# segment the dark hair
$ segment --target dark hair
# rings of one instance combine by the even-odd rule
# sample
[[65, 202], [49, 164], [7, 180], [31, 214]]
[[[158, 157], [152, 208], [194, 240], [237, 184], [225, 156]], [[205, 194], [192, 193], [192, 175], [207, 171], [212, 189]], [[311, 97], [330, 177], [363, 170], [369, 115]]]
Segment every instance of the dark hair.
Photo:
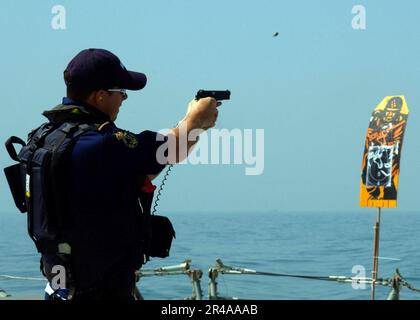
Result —
[[64, 71], [64, 80], [67, 87], [67, 97], [73, 100], [81, 102], [86, 102], [89, 96], [94, 90], [88, 88], [78, 87], [72, 85], [71, 77], [68, 71]]

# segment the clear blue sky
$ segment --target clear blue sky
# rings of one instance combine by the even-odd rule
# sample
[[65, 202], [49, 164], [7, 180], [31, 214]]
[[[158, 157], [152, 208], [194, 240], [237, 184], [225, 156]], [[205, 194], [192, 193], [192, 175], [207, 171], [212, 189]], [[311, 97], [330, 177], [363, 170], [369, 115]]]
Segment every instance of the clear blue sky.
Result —
[[[175, 168], [167, 183], [159, 210], [166, 214], [174, 212], [288, 211], [359, 211], [358, 207], [360, 170], [365, 135], [372, 109], [387, 95], [404, 94], [411, 110], [402, 155], [398, 211], [417, 211], [418, 205], [420, 170], [420, 120], [417, 111], [420, 105], [420, 2], [410, 0], [398, 1], [335, 1], [224, 0], [86, 1], [42, 1], [2, 0], [0, 4], [1, 73], [0, 82], [1, 105], [0, 138], [2, 144], [11, 134], [24, 137], [28, 131], [44, 121], [41, 112], [56, 105], [65, 94], [62, 72], [70, 59], [80, 50], [90, 47], [106, 48], [117, 54], [128, 68], [146, 73], [150, 82], [143, 91], [130, 93], [117, 121], [117, 126], [137, 132], [147, 129], [157, 130], [171, 126], [183, 117], [188, 102], [199, 88], [228, 89], [232, 90], [232, 99], [221, 107], [218, 128], [265, 129], [265, 171], [261, 176], [245, 176], [245, 165], [183, 165]], [[16, 211], [3, 174], [0, 178], [0, 212]], [[352, 30], [352, 7], [357, 4], [365, 5], [367, 30]], [[63, 5], [66, 10], [66, 30], [54, 30], [51, 26], [53, 5]], [[0, 152], [0, 167], [13, 164], [2, 146]]]

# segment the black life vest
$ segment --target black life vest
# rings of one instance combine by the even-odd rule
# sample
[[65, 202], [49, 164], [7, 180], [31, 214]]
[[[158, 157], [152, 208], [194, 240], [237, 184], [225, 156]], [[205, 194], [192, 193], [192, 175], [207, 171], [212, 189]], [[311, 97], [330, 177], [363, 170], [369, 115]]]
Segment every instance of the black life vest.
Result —
[[[91, 124], [71, 122], [57, 123], [47, 122], [31, 132], [27, 143], [15, 136], [10, 137], [6, 143], [6, 147], [12, 159], [20, 163], [5, 168], [5, 173], [17, 208], [23, 213], [28, 212], [28, 232], [40, 253], [54, 253], [58, 251], [58, 245], [65, 242], [65, 228], [66, 192], [63, 192], [63, 168], [72, 147], [79, 137], [86, 132], [97, 129], [97, 125]], [[15, 142], [22, 145], [21, 151], [17, 154], [13, 145]]]
[[[19, 163], [15, 164], [4, 169], [5, 174], [17, 208], [23, 213], [27, 212], [28, 232], [41, 254], [69, 253], [66, 232], [66, 223], [67, 195], [64, 175], [66, 162], [69, 158], [72, 148], [80, 136], [90, 131], [100, 129], [106, 120], [95, 110], [81, 106], [65, 105], [60, 105], [51, 110], [43, 113], [50, 121], [43, 124], [29, 134], [27, 143], [15, 136], [10, 137], [6, 142], [6, 148], [11, 158]], [[159, 257], [163, 258], [168, 256], [172, 240], [176, 236], [171, 222], [165, 217], [150, 214], [153, 200], [153, 192], [146, 192], [140, 191], [138, 196], [141, 204], [142, 223], [140, 232], [143, 236], [143, 252], [146, 261], [151, 257]], [[18, 154], [13, 145], [19, 143], [22, 147]], [[147, 181], [146, 177], [142, 177]]]
[[[87, 132], [98, 129], [100, 125], [108, 120], [106, 116], [92, 107], [73, 105], [60, 105], [42, 114], [50, 120], [29, 133], [27, 143], [15, 136], [10, 137], [6, 142], [6, 148], [11, 158], [19, 163], [5, 168], [4, 171], [13, 196], [14, 202], [21, 213], [27, 212], [27, 220], [28, 232], [40, 253], [55, 253], [60, 252], [59, 246], [66, 243], [65, 231], [66, 227], [66, 195], [63, 176], [66, 162], [74, 144], [80, 136]], [[22, 147], [18, 154], [15, 149], [14, 144], [20, 144]]]

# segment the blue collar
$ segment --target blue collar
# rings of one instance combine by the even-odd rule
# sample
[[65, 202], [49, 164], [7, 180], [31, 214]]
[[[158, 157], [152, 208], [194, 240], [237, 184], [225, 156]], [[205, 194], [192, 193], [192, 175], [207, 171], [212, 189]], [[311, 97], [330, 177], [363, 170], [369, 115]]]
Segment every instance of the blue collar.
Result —
[[76, 101], [67, 97], [63, 97], [62, 102], [63, 105], [71, 105], [82, 106], [86, 106], [93, 107], [89, 105], [88, 104]]

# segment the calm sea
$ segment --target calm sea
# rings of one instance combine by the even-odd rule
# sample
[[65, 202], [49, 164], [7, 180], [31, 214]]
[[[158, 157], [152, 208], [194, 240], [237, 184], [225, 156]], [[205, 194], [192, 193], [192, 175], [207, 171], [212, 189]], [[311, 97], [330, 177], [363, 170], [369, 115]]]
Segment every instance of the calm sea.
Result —
[[[375, 209], [362, 213], [276, 213], [174, 214], [170, 216], [178, 235], [173, 243], [170, 258], [156, 259], [145, 265], [147, 269], [179, 264], [186, 259], [192, 259], [191, 268], [201, 269], [204, 273], [200, 283], [205, 297], [207, 295], [208, 269], [214, 265], [217, 258], [221, 259], [225, 265], [247, 268], [265, 272], [317, 276], [341, 275], [346, 276], [356, 276], [352, 271], [354, 266], [365, 267], [367, 277], [371, 277], [373, 230], [376, 214]], [[292, 300], [303, 299], [370, 299], [370, 287], [356, 290], [349, 284], [294, 278], [253, 275], [220, 275], [218, 279], [219, 294], [244, 299]], [[420, 214], [410, 213], [395, 213], [385, 210], [382, 215], [380, 250], [380, 256], [400, 260], [381, 259], [379, 265], [379, 277], [390, 278], [396, 269], [415, 287], [420, 287]], [[26, 234], [26, 216], [15, 213], [0, 213], [0, 274], [27, 277], [41, 277], [38, 268], [38, 255], [32, 243]], [[142, 278], [139, 288], [146, 299], [182, 299], [191, 295], [191, 282], [186, 275], [165, 276]], [[0, 287], [15, 297], [41, 297], [45, 284], [41, 281], [0, 279]], [[401, 299], [420, 299], [420, 295], [405, 288], [401, 291]], [[385, 299], [389, 291], [388, 287], [378, 286], [377, 299]]]

